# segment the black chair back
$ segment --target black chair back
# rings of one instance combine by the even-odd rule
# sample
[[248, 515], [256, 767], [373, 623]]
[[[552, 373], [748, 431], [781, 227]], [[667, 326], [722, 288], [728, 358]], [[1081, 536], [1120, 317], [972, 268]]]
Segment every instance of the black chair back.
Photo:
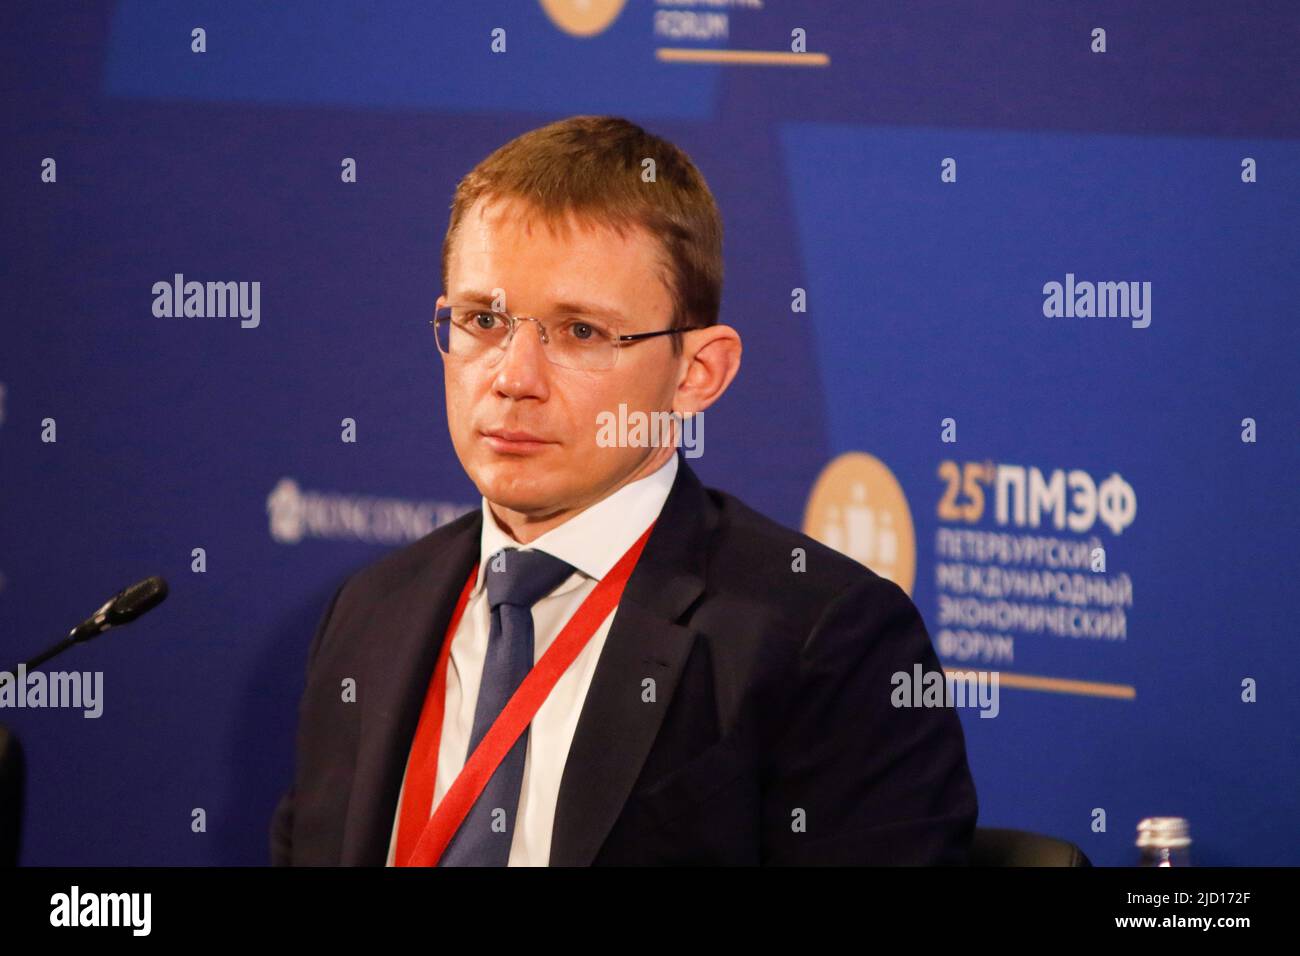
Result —
[[976, 827], [968, 862], [973, 866], [1054, 867], [1091, 867], [1091, 863], [1082, 850], [1072, 843], [1052, 837], [1021, 830]]
[[4, 726], [0, 724], [0, 868], [17, 866], [23, 806], [24, 768], [24, 758], [17, 737]]

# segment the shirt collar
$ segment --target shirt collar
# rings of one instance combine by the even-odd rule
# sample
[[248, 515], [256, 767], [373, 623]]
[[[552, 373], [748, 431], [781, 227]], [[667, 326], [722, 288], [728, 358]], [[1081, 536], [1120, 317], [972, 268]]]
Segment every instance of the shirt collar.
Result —
[[524, 547], [499, 527], [486, 499], [482, 498], [482, 526], [480, 538], [480, 558], [474, 590], [475, 595], [483, 585], [485, 560], [503, 548], [511, 547], [523, 550], [537, 549], [565, 561], [587, 577], [599, 580], [605, 576], [659, 514], [674, 483], [678, 469], [678, 457], [675, 452], [663, 465], [651, 474], [628, 484], [542, 535]]

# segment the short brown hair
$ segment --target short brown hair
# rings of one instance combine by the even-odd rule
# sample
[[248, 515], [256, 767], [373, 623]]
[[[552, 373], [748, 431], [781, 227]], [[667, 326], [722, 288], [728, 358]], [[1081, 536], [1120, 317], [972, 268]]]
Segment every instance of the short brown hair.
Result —
[[[619, 117], [582, 115], [570, 117], [524, 133], [494, 151], [465, 176], [457, 185], [441, 256], [442, 282], [446, 292], [449, 254], [460, 221], [479, 198], [519, 198], [534, 206], [548, 223], [563, 223], [566, 213], [573, 212], [579, 219], [607, 226], [623, 236], [629, 226], [642, 228], [659, 241], [664, 254], [661, 264], [663, 281], [675, 303], [670, 328], [716, 325], [719, 317], [722, 277], [722, 226], [717, 206], [705, 180], [688, 156], [676, 146]], [[643, 181], [643, 160], [654, 159], [654, 182]], [[674, 349], [680, 348], [679, 338], [673, 335]]]

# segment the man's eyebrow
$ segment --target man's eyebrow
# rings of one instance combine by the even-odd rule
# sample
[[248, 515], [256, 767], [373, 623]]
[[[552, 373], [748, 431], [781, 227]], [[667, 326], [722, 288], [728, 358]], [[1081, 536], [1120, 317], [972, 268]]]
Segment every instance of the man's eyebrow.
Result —
[[[555, 302], [549, 311], [553, 313], [601, 316], [612, 319], [622, 320], [624, 316], [620, 310], [591, 303], [568, 301]], [[454, 299], [469, 304], [478, 304], [491, 306], [495, 300], [494, 296], [479, 290], [466, 290]]]

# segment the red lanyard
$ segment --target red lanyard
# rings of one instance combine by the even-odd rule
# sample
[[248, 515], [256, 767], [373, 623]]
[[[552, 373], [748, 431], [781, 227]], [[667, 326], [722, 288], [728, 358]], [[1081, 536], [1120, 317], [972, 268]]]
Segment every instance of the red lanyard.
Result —
[[471, 571], [454, 610], [425, 700], [412, 748], [401, 805], [395, 861], [396, 866], [434, 866], [496, 769], [564, 673], [617, 604], [654, 526], [654, 522], [599, 582], [531, 670], [467, 761], [431, 816], [430, 811], [436, 779], [438, 755], [445, 705], [446, 675], [451, 645], [477, 576], [478, 564]]

